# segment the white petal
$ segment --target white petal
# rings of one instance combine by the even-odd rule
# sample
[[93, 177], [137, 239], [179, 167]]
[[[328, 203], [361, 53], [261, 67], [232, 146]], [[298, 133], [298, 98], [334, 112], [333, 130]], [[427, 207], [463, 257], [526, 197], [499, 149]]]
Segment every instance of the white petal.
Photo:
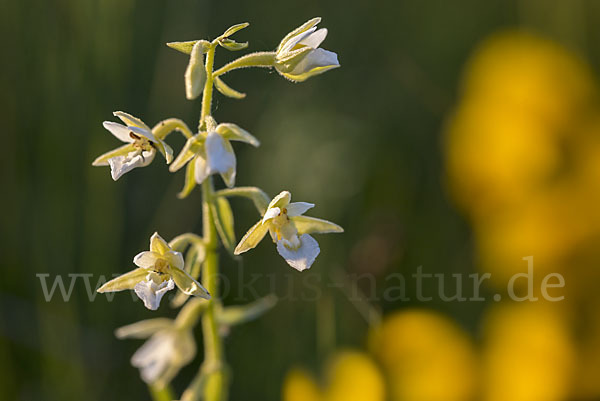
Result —
[[121, 124], [109, 121], [104, 121], [103, 124], [104, 128], [110, 131], [115, 137], [124, 142], [130, 143], [136, 140], [130, 136], [131, 130], [127, 127]]
[[318, 48], [320, 44], [324, 41], [328, 33], [327, 28], [322, 28], [312, 33], [307, 37], [301, 40], [298, 44], [305, 45], [314, 49]]
[[154, 136], [151, 131], [141, 128], [134, 126], [127, 126], [128, 130], [133, 132], [139, 136], [142, 136], [154, 143], [157, 143], [158, 141]]
[[144, 167], [151, 163], [156, 153], [154, 149], [150, 151], [143, 151], [140, 155], [139, 151], [131, 152], [125, 156], [117, 156], [107, 160], [111, 168], [111, 174], [114, 181], [118, 180], [121, 176], [137, 167]]
[[270, 208], [266, 211], [262, 221], [263, 224], [269, 220], [273, 218], [278, 216], [281, 212], [280, 208], [278, 207], [272, 207], [274, 208]]
[[305, 56], [293, 69], [290, 74], [295, 75], [299, 75], [310, 71], [316, 68], [322, 67], [335, 66], [339, 66], [339, 62], [336, 53], [319, 48], [312, 51]]
[[227, 147], [223, 138], [216, 132], [210, 132], [207, 137], [205, 142], [206, 156], [209, 174], [220, 173], [227, 173], [231, 168], [235, 168], [236, 162], [235, 155]]
[[202, 184], [203, 181], [209, 176], [209, 172], [206, 161], [202, 155], [198, 155], [195, 162], [196, 164], [194, 170], [195, 179], [197, 184]]
[[161, 257], [161, 255], [155, 252], [149, 251], [143, 251], [136, 255], [133, 260], [134, 264], [140, 267], [146, 268], [150, 268], [154, 267], [157, 259]]
[[295, 202], [289, 204], [286, 209], [287, 209], [287, 213], [289, 217], [293, 217], [302, 215], [303, 214], [307, 211], [315, 206], [314, 204], [306, 202]]
[[310, 268], [320, 251], [317, 241], [308, 234], [303, 234], [300, 238], [301, 245], [295, 249], [289, 247], [290, 243], [284, 239], [277, 242], [277, 252], [285, 259], [287, 263], [298, 271], [302, 271]]
[[290, 39], [281, 49], [278, 53], [279, 54], [285, 57], [285, 53], [286, 53], [290, 52], [293, 48], [303, 40], [309, 37], [316, 30], [316, 26], [313, 26], [313, 27]]
[[156, 273], [149, 273], [145, 281], [143, 281], [135, 285], [134, 290], [138, 297], [143, 300], [144, 304], [148, 309], [153, 310], [158, 309], [161, 300], [165, 293], [174, 288], [174, 281], [170, 279], [166, 281], [161, 281], [161, 277]]

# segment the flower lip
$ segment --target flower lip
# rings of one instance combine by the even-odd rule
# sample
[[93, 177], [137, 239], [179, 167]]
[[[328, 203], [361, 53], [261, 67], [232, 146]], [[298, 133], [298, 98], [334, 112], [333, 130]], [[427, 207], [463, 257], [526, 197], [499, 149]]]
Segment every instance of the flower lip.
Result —
[[134, 291], [143, 302], [146, 307], [151, 310], [157, 310], [160, 305], [160, 302], [165, 293], [174, 288], [175, 286], [173, 279], [169, 278], [165, 281], [163, 275], [153, 272], [149, 272], [145, 280], [138, 283], [134, 286]]

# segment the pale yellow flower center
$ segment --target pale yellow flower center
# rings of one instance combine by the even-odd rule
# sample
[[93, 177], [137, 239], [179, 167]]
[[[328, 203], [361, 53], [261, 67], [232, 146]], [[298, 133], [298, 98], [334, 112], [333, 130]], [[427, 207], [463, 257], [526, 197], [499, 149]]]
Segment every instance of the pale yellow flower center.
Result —
[[287, 209], [282, 207], [279, 215], [270, 220], [272, 229], [275, 233], [278, 240], [284, 239], [288, 241], [294, 246], [299, 246], [300, 244], [297, 236], [298, 232], [293, 222], [287, 214]]
[[138, 135], [133, 132], [128, 133], [133, 140], [134, 138], [133, 146], [140, 150], [141, 151], [151, 151], [154, 147], [153, 143], [147, 138], [143, 136]]
[[154, 267], [154, 271], [158, 272], [156, 273], [167, 274], [169, 271], [169, 264], [167, 260], [160, 258], [158, 258], [155, 263]]

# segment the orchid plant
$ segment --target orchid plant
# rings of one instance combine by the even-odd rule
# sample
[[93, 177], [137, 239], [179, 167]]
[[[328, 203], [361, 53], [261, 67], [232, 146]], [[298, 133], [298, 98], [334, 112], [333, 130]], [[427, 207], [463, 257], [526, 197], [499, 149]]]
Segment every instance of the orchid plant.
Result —
[[[318, 242], [309, 234], [343, 232], [341, 227], [331, 222], [303, 215], [315, 205], [304, 202], [291, 202], [291, 192], [283, 191], [272, 200], [258, 187], [235, 187], [236, 159], [231, 141], [237, 141], [258, 147], [260, 142], [247, 131], [232, 123], [217, 123], [211, 113], [213, 88], [228, 97], [240, 99], [246, 96], [224, 83], [221, 76], [236, 69], [252, 67], [273, 68], [289, 81], [299, 82], [340, 66], [336, 54], [318, 47], [327, 36], [327, 29], [316, 29], [320, 19], [315, 17], [286, 35], [275, 51], [250, 53], [214, 70], [215, 51], [219, 46], [234, 52], [244, 49], [249, 45], [231, 40], [233, 34], [250, 24], [246, 23], [234, 25], [213, 41], [201, 40], [166, 43], [170, 47], [190, 56], [184, 76], [186, 97], [192, 101], [202, 95], [201, 110], [196, 134], [181, 119], [171, 118], [158, 122], [152, 129], [141, 120], [127, 113], [119, 111], [113, 113], [123, 124], [107, 121], [102, 124], [108, 131], [125, 144], [100, 156], [93, 162], [94, 166], [108, 165], [115, 181], [133, 169], [149, 165], [159, 151], [173, 173], [186, 166], [184, 187], [178, 196], [185, 199], [198, 184], [202, 191], [203, 236], [192, 233], [182, 234], [167, 242], [157, 232], [151, 237], [149, 250], [139, 253], [132, 261], [138, 267], [104, 284], [97, 292], [133, 290], [149, 310], [157, 310], [165, 293], [177, 287], [178, 291], [170, 306], [181, 308], [175, 319], [158, 318], [141, 321], [116, 330], [117, 338], [148, 338], [147, 342], [132, 356], [131, 364], [139, 369], [155, 400], [171, 400], [175, 398], [170, 382], [182, 367], [192, 361], [196, 353], [194, 329], [201, 321], [204, 347], [204, 359], [196, 376], [179, 398], [185, 401], [199, 400], [222, 401], [227, 398], [228, 370], [225, 363], [222, 337], [232, 326], [260, 316], [275, 305], [276, 298], [270, 295], [246, 305], [224, 306], [219, 297], [218, 273], [219, 265], [217, 250], [220, 242], [232, 255], [238, 255], [254, 248], [269, 233], [279, 253], [290, 266], [300, 272], [310, 268], [320, 251]], [[236, 196], [251, 199], [261, 217], [237, 244], [233, 224], [233, 213], [227, 198]], [[187, 139], [185, 145], [174, 159], [172, 149], [165, 141], [168, 135], [177, 130]], [[212, 177], [219, 173], [227, 189], [215, 190]]]

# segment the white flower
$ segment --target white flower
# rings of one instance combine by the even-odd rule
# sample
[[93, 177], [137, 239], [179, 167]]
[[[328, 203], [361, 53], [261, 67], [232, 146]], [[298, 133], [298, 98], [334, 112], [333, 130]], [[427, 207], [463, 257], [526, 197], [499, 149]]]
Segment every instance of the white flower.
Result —
[[183, 198], [189, 194], [196, 184], [200, 184], [209, 176], [213, 174], [220, 174], [227, 187], [233, 187], [235, 183], [236, 171], [236, 158], [230, 141], [240, 141], [248, 143], [254, 146], [259, 146], [259, 141], [246, 131], [234, 124], [225, 123], [218, 125], [207, 133], [202, 132], [188, 139], [180, 153], [170, 166], [169, 170], [173, 173], [188, 163], [186, 174], [186, 181], [183, 191], [178, 195]]
[[314, 206], [314, 204], [303, 202], [290, 203], [292, 195], [287, 191], [283, 191], [271, 201], [262, 219], [249, 229], [236, 248], [234, 253], [238, 255], [255, 247], [264, 237], [268, 231], [276, 245], [278, 253], [285, 259], [287, 263], [298, 271], [302, 271], [311, 267], [320, 251], [318, 244], [309, 234], [314, 233], [321, 233], [344, 232], [340, 226], [328, 221], [302, 215]]
[[149, 338], [134, 354], [131, 359], [131, 364], [135, 367], [139, 368], [142, 379], [148, 383], [163, 387], [173, 379], [181, 368], [193, 360], [196, 353], [196, 345], [190, 328], [180, 327], [174, 320], [163, 318], [142, 321], [120, 328], [116, 332], [117, 338]]
[[195, 161], [195, 175], [196, 183], [200, 184], [210, 175], [219, 173], [228, 187], [232, 187], [234, 185], [236, 173], [236, 159], [232, 148], [229, 142], [219, 135], [215, 130], [207, 134], [204, 145], [205, 153], [199, 153]]
[[295, 82], [301, 82], [313, 76], [327, 71], [340, 66], [336, 53], [319, 48], [320, 45], [326, 37], [328, 32], [326, 28], [317, 29], [316, 25], [322, 20], [319, 18], [314, 18], [288, 34], [281, 42], [276, 50], [275, 59], [275, 66], [278, 72], [283, 76]]
[[155, 310], [159, 307], [161, 299], [165, 293], [174, 288], [174, 281], [170, 278], [166, 280], [159, 274], [152, 271], [146, 276], [146, 280], [138, 283], [134, 286], [134, 291], [139, 298], [143, 300], [145, 306], [151, 310]]
[[157, 149], [163, 154], [169, 164], [173, 157], [173, 151], [165, 142], [155, 137], [152, 131], [143, 121], [124, 112], [116, 111], [113, 114], [122, 120], [125, 125], [108, 121], [103, 122], [103, 126], [117, 138], [127, 144], [108, 152], [98, 157], [93, 163], [94, 166], [100, 166], [109, 165], [111, 169], [111, 176], [115, 181], [123, 175], [137, 167], [143, 167], [149, 165], [154, 158]]
[[184, 259], [180, 252], [173, 251], [166, 241], [156, 233], [150, 238], [150, 251], [144, 251], [135, 256], [133, 262], [139, 267], [106, 283], [96, 291], [101, 292], [112, 292], [133, 289], [148, 309], [155, 310], [159, 307], [160, 301], [164, 294], [176, 286], [184, 293], [210, 299], [210, 295], [202, 285], [194, 279], [184, 270]]

